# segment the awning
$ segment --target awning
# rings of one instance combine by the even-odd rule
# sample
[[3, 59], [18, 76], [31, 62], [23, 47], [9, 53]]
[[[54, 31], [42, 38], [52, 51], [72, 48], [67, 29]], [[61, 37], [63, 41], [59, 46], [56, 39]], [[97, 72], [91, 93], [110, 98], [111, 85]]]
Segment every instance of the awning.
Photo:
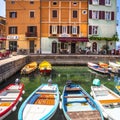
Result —
[[0, 37], [0, 41], [6, 40], [6, 38], [4, 37]]
[[60, 37], [58, 38], [60, 42], [88, 42], [89, 41], [87, 37]]

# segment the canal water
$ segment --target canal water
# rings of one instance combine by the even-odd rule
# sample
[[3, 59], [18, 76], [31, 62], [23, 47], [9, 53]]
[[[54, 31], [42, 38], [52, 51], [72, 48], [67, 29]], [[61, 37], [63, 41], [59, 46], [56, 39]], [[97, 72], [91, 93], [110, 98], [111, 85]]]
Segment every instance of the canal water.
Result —
[[[1, 84], [0, 85], [0, 89], [4, 88], [6, 86], [11, 83], [14, 83], [16, 78], [18, 78], [20, 79], [23, 84], [24, 82], [25, 90], [25, 94], [23, 95], [23, 99], [21, 103], [18, 104], [16, 111], [11, 113], [8, 117], [5, 118], [5, 120], [18, 120], [17, 118], [19, 109], [23, 101], [39, 86], [43, 83], [47, 83], [47, 81], [51, 78], [53, 83], [57, 83], [59, 87], [60, 94], [61, 96], [63, 88], [66, 83], [67, 80], [72, 80], [72, 82], [80, 84], [89, 94], [90, 92], [90, 87], [94, 78], [97, 78], [101, 80], [101, 83], [105, 85], [113, 90], [114, 88], [114, 81], [112, 77], [110, 78], [112, 79], [108, 80], [108, 76], [106, 75], [97, 74], [97, 73], [90, 70], [89, 69], [88, 67], [80, 66], [53, 66], [53, 70], [51, 75], [49, 76], [45, 75], [41, 75], [39, 72], [39, 70], [37, 70], [33, 73], [29, 75], [20, 75], [20, 71], [18, 72], [14, 75]], [[62, 111], [61, 106], [59, 106], [56, 113], [51, 120], [65, 120], [65, 118]]]

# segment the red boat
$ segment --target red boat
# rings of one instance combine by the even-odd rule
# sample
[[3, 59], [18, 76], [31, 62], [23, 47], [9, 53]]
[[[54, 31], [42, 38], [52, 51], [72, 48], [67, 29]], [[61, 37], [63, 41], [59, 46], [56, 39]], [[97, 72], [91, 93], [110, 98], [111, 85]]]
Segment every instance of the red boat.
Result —
[[22, 102], [22, 95], [24, 92], [24, 86], [21, 82], [20, 84], [11, 84], [6, 87], [2, 90], [0, 92], [0, 120], [2, 120], [11, 113], [11, 112], [16, 110], [17, 105], [21, 100]]

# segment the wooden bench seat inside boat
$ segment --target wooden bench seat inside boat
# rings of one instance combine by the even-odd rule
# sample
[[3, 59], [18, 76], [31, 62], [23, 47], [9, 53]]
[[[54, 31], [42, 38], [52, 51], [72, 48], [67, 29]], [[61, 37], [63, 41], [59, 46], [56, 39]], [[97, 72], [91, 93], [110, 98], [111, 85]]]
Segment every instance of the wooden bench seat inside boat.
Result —
[[100, 113], [96, 110], [94, 111], [87, 111], [73, 112], [67, 112], [67, 113], [70, 117], [72, 120], [101, 120]]
[[55, 103], [55, 98], [53, 94], [42, 94], [35, 102], [34, 104], [48, 105], [54, 105]]
[[82, 96], [63, 96], [66, 98], [88, 98], [88, 96], [84, 95]]
[[66, 91], [77, 91], [82, 90], [78, 87], [77, 89], [77, 87], [73, 88], [69, 87], [66, 87]]

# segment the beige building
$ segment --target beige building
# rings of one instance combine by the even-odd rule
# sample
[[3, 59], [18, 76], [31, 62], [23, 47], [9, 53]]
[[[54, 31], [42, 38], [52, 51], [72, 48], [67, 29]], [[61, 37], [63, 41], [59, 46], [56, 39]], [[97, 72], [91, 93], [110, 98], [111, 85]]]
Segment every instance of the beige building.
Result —
[[59, 53], [61, 49], [63, 52], [67, 52], [69, 49], [69, 53], [76, 53], [79, 47], [84, 49], [88, 40], [88, 0], [53, 0], [23, 0], [15, 1], [11, 0], [6, 0], [6, 8], [7, 36], [7, 47], [12, 51], [16, 51], [20, 52], [24, 50], [25, 51], [29, 53], [34, 53], [38, 52], [51, 54], [52, 53]]

